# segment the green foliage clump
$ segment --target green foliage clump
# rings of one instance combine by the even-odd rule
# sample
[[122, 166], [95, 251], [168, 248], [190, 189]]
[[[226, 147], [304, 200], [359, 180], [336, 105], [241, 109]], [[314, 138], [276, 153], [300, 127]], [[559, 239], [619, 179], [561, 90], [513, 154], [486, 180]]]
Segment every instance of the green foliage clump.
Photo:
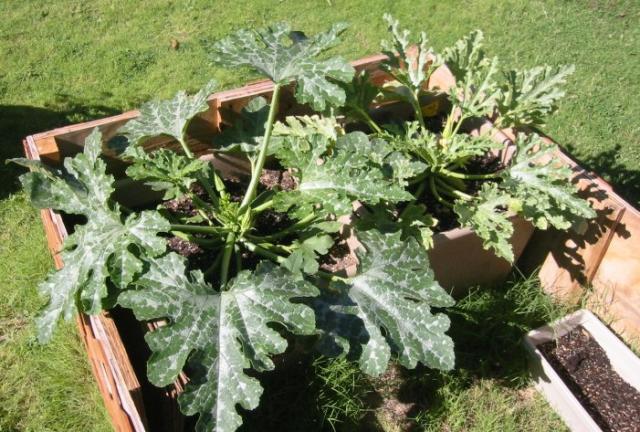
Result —
[[[188, 144], [187, 129], [194, 118], [208, 109], [207, 98], [216, 86], [212, 81], [192, 97], [181, 91], [173, 99], [149, 102], [120, 131], [130, 142], [122, 157], [131, 163], [125, 174], [163, 194], [165, 200], [189, 201], [192, 212], [126, 209], [113, 199], [114, 181], [100, 155], [104, 140], [96, 128], [86, 140], [84, 152], [65, 160], [65, 170], [53, 170], [36, 161], [14, 160], [33, 169], [20, 180], [35, 206], [49, 207], [87, 218], [65, 242], [64, 269], [50, 275], [40, 288], [50, 299], [39, 321], [41, 341], [49, 340], [57, 322], [79, 310], [90, 314], [119, 305], [131, 309], [139, 320], [167, 320], [166, 325], [145, 336], [152, 353], [148, 366], [149, 381], [159, 386], [170, 385], [186, 367], [191, 380], [178, 400], [185, 415], [199, 414], [196, 430], [233, 431], [243, 423], [237, 408], [256, 409], [264, 388], [252, 373], [274, 370], [273, 356], [284, 352], [288, 344], [285, 334], [315, 337], [323, 354], [355, 359], [361, 370], [374, 377], [383, 374], [392, 358], [409, 369], [421, 365], [447, 371], [454, 367], [453, 340], [446, 334], [451, 321], [442, 311], [455, 303], [435, 279], [427, 254], [435, 222], [421, 198], [424, 193], [457, 214], [460, 224], [471, 227], [500, 257], [514, 259], [508, 241], [512, 228], [508, 217], [519, 213], [540, 228], [550, 226], [565, 229], [581, 218], [593, 216], [593, 210], [566, 183], [571, 173], [551, 160], [553, 149], [534, 134], [517, 134], [514, 156], [505, 167], [491, 173], [469, 173], [469, 164], [497, 147], [486, 135], [477, 137], [462, 133], [464, 122], [496, 116], [497, 127], [534, 126], [553, 110], [568, 69], [512, 72], [502, 85], [497, 81], [497, 60], [487, 58], [481, 48], [482, 33], [474, 32], [438, 56], [422, 33], [416, 49], [394, 18], [386, 16], [392, 39], [383, 46], [388, 57], [379, 67], [393, 79], [379, 89], [342, 59], [317, 57], [335, 44], [346, 26], [338, 25], [311, 38], [282, 24], [260, 30], [242, 30], [209, 46], [211, 60], [228, 66], [251, 68], [274, 82], [270, 103], [257, 97], [238, 115], [238, 120], [215, 139], [216, 152], [235, 152], [246, 158], [250, 167], [246, 184], [226, 177], [214, 166], [196, 158]], [[329, 273], [325, 265], [333, 249], [345, 245], [339, 217], [352, 215], [350, 230], [361, 243], [350, 255], [357, 262], [355, 274]], [[372, 105], [389, 103], [408, 104], [415, 118], [380, 124], [371, 116]], [[166, 247], [169, 236], [207, 250], [209, 261], [200, 269]], [[424, 118], [425, 100], [443, 95], [451, 106], [440, 130], [429, 130]], [[315, 113], [277, 121], [282, 94], [292, 86], [295, 99]], [[450, 89], [429, 89], [430, 76], [446, 63], [457, 81]], [[287, 186], [261, 187], [266, 163], [273, 164], [290, 179]], [[180, 152], [164, 149], [146, 153], [144, 143], [162, 134], [178, 141]], [[265, 231], [262, 222], [268, 214], [285, 222]], [[359, 216], [352, 214], [355, 202], [367, 211]], [[467, 188], [470, 182], [482, 182], [476, 193]]]

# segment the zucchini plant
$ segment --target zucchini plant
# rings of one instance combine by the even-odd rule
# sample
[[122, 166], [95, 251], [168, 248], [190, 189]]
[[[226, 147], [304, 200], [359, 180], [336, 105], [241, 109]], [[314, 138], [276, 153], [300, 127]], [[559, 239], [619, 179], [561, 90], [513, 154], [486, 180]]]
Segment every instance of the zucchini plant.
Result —
[[[34, 205], [85, 217], [66, 240], [61, 256], [66, 266], [43, 281], [39, 290], [50, 299], [38, 320], [40, 341], [48, 341], [58, 320], [71, 318], [76, 310], [92, 314], [118, 306], [131, 309], [139, 320], [164, 320], [166, 324], [145, 336], [152, 353], [147, 366], [148, 379], [157, 386], [168, 386], [186, 369], [190, 380], [178, 401], [185, 415], [198, 415], [198, 431], [233, 431], [243, 423], [237, 408], [256, 409], [263, 389], [251, 371], [273, 370], [273, 356], [287, 350], [286, 335], [315, 335], [318, 350], [327, 355], [353, 357], [370, 376], [383, 374], [392, 356], [408, 369], [420, 364], [445, 370], [454, 367], [453, 342], [446, 334], [450, 322], [442, 310], [455, 302], [435, 280], [426, 255], [435, 221], [420, 197], [429, 193], [479, 234], [501, 257], [512, 258], [507, 240], [512, 228], [507, 215], [518, 212], [542, 228], [551, 225], [565, 229], [578, 217], [592, 216], [590, 206], [573, 195], [566, 172], [547, 159], [553, 149], [532, 134], [518, 136], [516, 154], [507, 166], [493, 173], [470, 173], [470, 161], [496, 148], [491, 139], [460, 133], [467, 120], [500, 113], [495, 127], [537, 125], [553, 108], [568, 68], [557, 72], [547, 68], [508, 73], [504, 85], [495, 84], [496, 61], [486, 59], [479, 46], [482, 34], [475, 32], [438, 56], [422, 34], [415, 54], [410, 53], [409, 35], [387, 16], [393, 40], [384, 46], [389, 58], [380, 67], [394, 79], [379, 89], [340, 57], [318, 57], [337, 43], [345, 25], [333, 25], [328, 31], [309, 37], [282, 24], [260, 30], [242, 30], [208, 47], [213, 62], [229, 67], [248, 67], [274, 82], [270, 100], [255, 97], [211, 143], [216, 152], [237, 152], [249, 162], [245, 178], [227, 177], [214, 165], [192, 154], [186, 132], [193, 118], [209, 109], [207, 98], [217, 86], [211, 81], [193, 96], [181, 91], [170, 100], [148, 102], [120, 131], [130, 142], [122, 156], [129, 164], [125, 175], [163, 195], [157, 209], [127, 208], [113, 199], [114, 180], [100, 156], [104, 143], [98, 128], [87, 137], [83, 153], [66, 159], [61, 170], [31, 160], [13, 159], [32, 170], [20, 178]], [[368, 211], [355, 218], [349, 229], [358, 240], [356, 274], [337, 272], [328, 263], [345, 243], [345, 228], [338, 217], [352, 214], [355, 203]], [[429, 130], [424, 119], [424, 100], [438, 93], [446, 93], [452, 109], [440, 131]], [[371, 113], [372, 103], [405, 102], [415, 118], [379, 124]], [[426, 86], [432, 73], [446, 61], [457, 79], [455, 88], [432, 91]], [[283, 92], [293, 89], [295, 100], [311, 109], [309, 115], [280, 118], [279, 107]], [[147, 152], [144, 143], [160, 134], [174, 139], [180, 146]], [[469, 182], [482, 183], [473, 194], [466, 186]], [[185, 258], [197, 252], [199, 259]]]
[[[84, 152], [64, 161], [64, 169], [56, 170], [33, 160], [13, 160], [33, 169], [20, 178], [34, 205], [84, 216], [87, 222], [76, 226], [61, 253], [65, 266], [49, 276], [39, 289], [50, 299], [38, 321], [40, 341], [48, 341], [59, 318], [69, 318], [77, 311], [94, 314], [117, 305], [131, 309], [139, 320], [166, 320], [166, 325], [145, 336], [152, 353], [146, 370], [152, 384], [167, 387], [185, 367], [191, 380], [178, 402], [186, 415], [199, 414], [197, 430], [233, 431], [243, 422], [236, 405], [251, 410], [258, 406], [263, 387], [247, 370], [266, 371], [275, 368], [271, 356], [284, 352], [287, 346], [283, 331], [298, 335], [317, 335], [319, 348], [329, 354], [355, 356], [365, 371], [376, 376], [384, 372], [393, 354], [408, 368], [421, 364], [448, 370], [454, 366], [453, 342], [445, 333], [450, 323], [445, 314], [431, 309], [453, 305], [453, 299], [435, 282], [425, 250], [414, 238], [404, 238], [400, 228], [380, 230], [368, 225], [359, 230], [358, 271], [352, 278], [322, 270], [321, 261], [341, 239], [336, 216], [350, 214], [354, 200], [373, 206], [412, 200], [411, 194], [393, 182], [371, 156], [375, 144], [362, 132], [347, 133], [331, 119], [310, 116], [275, 124], [282, 89], [295, 81], [295, 99], [320, 111], [345, 103], [346, 94], [338, 83], [350, 81], [354, 73], [350, 64], [337, 57], [321, 60], [316, 57], [336, 43], [345, 26], [336, 25], [326, 32], [307, 38], [281, 24], [261, 31], [242, 30], [210, 47], [213, 60], [226, 66], [248, 66], [275, 82], [271, 100], [257, 99], [247, 106], [238, 122], [223, 132], [215, 141], [224, 151], [239, 150], [251, 163], [247, 182], [226, 178], [208, 163], [193, 156], [185, 133], [194, 116], [208, 109], [207, 98], [216, 85], [211, 82], [192, 97], [181, 91], [171, 100], [149, 102], [141, 107], [139, 117], [128, 122], [120, 132], [130, 140], [123, 157], [131, 162], [125, 174], [163, 194], [164, 204], [152, 211], [125, 208], [113, 199], [114, 181], [100, 155], [104, 140], [96, 128], [85, 141]], [[264, 187], [260, 182], [268, 156], [290, 175], [290, 186]], [[200, 269], [167, 246], [182, 242], [206, 250], [206, 263]], [[180, 144], [180, 151], [162, 149], [146, 153], [143, 142], [158, 135], [170, 136]], [[264, 228], [264, 214], [277, 215], [281, 223]], [[173, 211], [186, 203], [187, 211]]]
[[[421, 33], [415, 44], [411, 44], [409, 31], [401, 29], [397, 20], [385, 14], [391, 39], [383, 42], [383, 51], [389, 56], [379, 67], [392, 78], [379, 88], [372, 84], [367, 74], [357, 75], [350, 83], [342, 84], [350, 98], [341, 110], [346, 122], [361, 123], [368, 127], [371, 139], [384, 143], [385, 153], [380, 163], [392, 171], [394, 183], [404, 187], [414, 195], [414, 203], [400, 212], [400, 219], [415, 214], [415, 206], [427, 203], [432, 214], [436, 208], [439, 216], [455, 219], [458, 225], [471, 228], [483, 241], [484, 246], [510, 262], [515, 259], [509, 239], [513, 233], [512, 216], [520, 215], [540, 229], [552, 227], [565, 230], [596, 215], [588, 202], [578, 196], [571, 182], [571, 170], [555, 158], [556, 146], [542, 139], [536, 131], [557, 108], [557, 102], [565, 94], [562, 87], [574, 66], [553, 67], [549, 66], [504, 72], [500, 80], [497, 57], [489, 58], [482, 48], [483, 34], [478, 29], [438, 54], [429, 44], [425, 34]], [[410, 120], [393, 118], [387, 123], [379, 124], [371, 114], [370, 106], [373, 102], [383, 105], [393, 101], [408, 105], [413, 115]], [[498, 158], [505, 144], [496, 142], [491, 136], [496, 130], [512, 127], [517, 137], [510, 147], [511, 157], [504, 162]], [[430, 78], [441, 66], [455, 77], [455, 84], [446, 89], [429, 85]], [[437, 113], [440, 104], [447, 109], [440, 122], [427, 124], [424, 119]], [[466, 132], [479, 122], [487, 126], [474, 135]], [[423, 235], [429, 235], [429, 229], [422, 229]], [[395, 203], [391, 213], [398, 214]]]

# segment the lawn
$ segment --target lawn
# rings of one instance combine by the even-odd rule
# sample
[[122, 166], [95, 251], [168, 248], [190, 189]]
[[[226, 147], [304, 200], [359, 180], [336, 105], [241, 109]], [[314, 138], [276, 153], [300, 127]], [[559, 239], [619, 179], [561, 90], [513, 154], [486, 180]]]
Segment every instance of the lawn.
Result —
[[[213, 77], [226, 89], [254, 78], [248, 73], [214, 68], [207, 63], [204, 46], [239, 27], [256, 27], [285, 19], [304, 31], [314, 32], [342, 19], [352, 25], [339, 51], [350, 60], [377, 51], [384, 28], [380, 15], [389, 10], [412, 30], [426, 30], [437, 48], [442, 48], [475, 27], [484, 30], [489, 52], [500, 56], [503, 66], [573, 63], [577, 66], [560, 111], [545, 129], [586, 165], [609, 179], [621, 194], [634, 203], [640, 202], [640, 80], [640, 4], [636, 1], [434, 1], [372, 0], [211, 2], [203, 0], [141, 0], [134, 2], [101, 0], [87, 1], [56, 0], [50, 2], [3, 0], [0, 6], [0, 161], [21, 154], [21, 139], [27, 134], [129, 110], [148, 98], [169, 96], [180, 88], [194, 90]], [[40, 347], [34, 341], [33, 319], [41, 302], [35, 288], [51, 266], [38, 216], [19, 191], [16, 168], [0, 165], [0, 394], [0, 431], [110, 430], [109, 424], [73, 325], [64, 326], [50, 346]], [[495, 430], [499, 423], [514, 429], [556, 430], [558, 420], [546, 418], [543, 404], [522, 381], [508, 386], [510, 375], [505, 367], [497, 369], [504, 375], [482, 372], [467, 374], [465, 367], [452, 376], [429, 376], [434, 401], [417, 417], [429, 429]], [[336, 403], [331, 389], [320, 386], [316, 394], [325, 414], [334, 410], [339, 418], [349, 418], [358, 401]], [[349, 391], [360, 387], [346, 365], [314, 365], [327, 371], [328, 382], [343, 383]], [[495, 303], [468, 299], [472, 315], [483, 311], [491, 318]], [[508, 315], [507, 319], [530, 325], [545, 317], [544, 307], [534, 318]], [[476, 345], [476, 357], [488, 352]], [[178, 49], [172, 49], [172, 39], [179, 43]]]

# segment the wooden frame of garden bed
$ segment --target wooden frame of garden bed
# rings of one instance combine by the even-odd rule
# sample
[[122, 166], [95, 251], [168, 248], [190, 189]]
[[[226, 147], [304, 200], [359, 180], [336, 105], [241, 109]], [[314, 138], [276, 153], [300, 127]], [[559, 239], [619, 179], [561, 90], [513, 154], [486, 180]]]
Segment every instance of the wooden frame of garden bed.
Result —
[[[614, 192], [604, 180], [584, 170], [568, 156], [560, 154], [561, 159], [574, 169], [576, 179], [583, 190], [599, 189], [605, 193], [595, 205], [602, 211], [596, 222], [589, 225], [584, 234], [543, 232], [535, 234], [521, 261], [525, 267], [541, 266], [540, 277], [548, 291], [559, 291], [566, 295], [575, 293], [581, 285], [592, 284], [595, 289], [608, 290], [611, 298], [610, 311], [621, 320], [617, 322], [617, 330], [634, 332], [640, 336], [640, 313], [633, 304], [640, 304], [640, 254], [630, 238], [640, 238], [640, 214]], [[111, 313], [105, 312], [95, 316], [80, 315], [77, 321], [97, 381], [115, 430], [125, 432], [147, 430], [148, 425], [140, 383]], [[27, 137], [23, 143], [26, 157], [54, 164], [60, 163], [63, 155], [78, 142], [83, 142], [93, 128], [99, 127], [108, 140], [126, 122], [138, 115], [138, 111], [130, 111], [116, 116], [61, 128]], [[271, 81], [261, 81], [239, 88], [214, 94], [209, 97], [210, 110], [197, 117], [189, 131], [189, 145], [195, 153], [202, 153], [208, 148], [198, 137], [206, 137], [219, 131], [223, 123], [222, 112], [229, 109], [238, 111], [252, 98], [259, 96], [269, 97], [273, 87]], [[60, 214], [46, 208], [41, 214], [49, 248], [54, 258], [56, 267], [61, 268], [63, 264], [59, 254], [67, 229]], [[167, 431], [181, 431], [183, 422], [175, 405], [175, 395], [181, 391], [187, 378], [182, 375], [172, 388], [164, 389], [163, 425]], [[352, 63], [358, 70], [367, 69], [373, 71], [372, 80], [378, 83], [387, 79], [376, 67], [385, 55], [374, 55]], [[172, 139], [159, 137], [144, 144], [147, 149], [163, 146], [178, 146]], [[449, 87], [448, 77], [434, 74], [435, 85]], [[634, 269], [633, 277], [624, 279], [620, 268]], [[105, 157], [115, 159], [106, 149]]]

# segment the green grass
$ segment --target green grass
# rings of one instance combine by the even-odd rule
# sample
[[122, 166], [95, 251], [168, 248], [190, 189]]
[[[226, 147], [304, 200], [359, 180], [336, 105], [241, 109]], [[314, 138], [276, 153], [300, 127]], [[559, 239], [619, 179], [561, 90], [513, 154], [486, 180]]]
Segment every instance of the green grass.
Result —
[[[211, 2], [203, 0], [142, 0], [132, 3], [112, 0], [39, 2], [24, 0], [3, 0], [0, 5], [0, 160], [22, 154], [20, 140], [26, 135], [62, 125], [118, 113], [152, 97], [165, 97], [182, 88], [194, 90], [212, 77], [228, 88], [254, 78], [245, 72], [210, 67], [203, 46], [239, 27], [263, 25], [285, 19], [297, 27], [311, 32], [325, 28], [332, 22], [344, 19], [352, 24], [345, 43], [338, 50], [350, 60], [377, 51], [383, 31], [382, 12], [390, 11], [412, 30], [425, 29], [439, 49], [473, 28], [483, 29], [489, 51], [500, 56], [503, 67], [544, 63], [576, 63], [576, 69], [560, 111], [545, 130], [573, 152], [586, 165], [613, 181], [617, 189], [633, 202], [640, 200], [640, 98], [640, 81], [637, 73], [640, 51], [640, 6], [637, 1], [518, 1], [514, 0], [442, 1], [371, 0]], [[32, 320], [40, 303], [35, 288], [51, 265], [37, 214], [18, 191], [17, 168], [1, 166], [0, 171], [1, 252], [0, 258], [0, 431], [105, 430], [109, 428], [79, 342], [71, 325], [62, 329], [51, 346], [41, 347], [34, 344]], [[459, 406], [475, 406], [465, 398], [481, 399], [473, 391], [506, 406], [521, 396], [510, 390], [489, 398], [496, 378], [476, 379], [459, 394]], [[537, 419], [535, 408], [526, 408], [521, 415]], [[181, 42], [178, 50], [169, 49], [172, 37]], [[479, 413], [487, 412], [485, 405], [475, 405]], [[455, 418], [453, 407], [451, 413], [438, 418]], [[476, 427], [465, 423], [461, 428]]]
[[63, 325], [49, 345], [43, 346], [37, 343], [34, 336], [33, 320], [38, 307], [42, 304], [33, 287], [39, 282], [51, 265], [51, 259], [45, 245], [38, 216], [26, 203], [22, 194], [0, 201], [0, 287], [0, 382], [0, 431], [32, 431], [36, 432], [80, 430], [106, 431], [111, 429], [85, 355], [83, 351], [84, 347], [73, 324]]

